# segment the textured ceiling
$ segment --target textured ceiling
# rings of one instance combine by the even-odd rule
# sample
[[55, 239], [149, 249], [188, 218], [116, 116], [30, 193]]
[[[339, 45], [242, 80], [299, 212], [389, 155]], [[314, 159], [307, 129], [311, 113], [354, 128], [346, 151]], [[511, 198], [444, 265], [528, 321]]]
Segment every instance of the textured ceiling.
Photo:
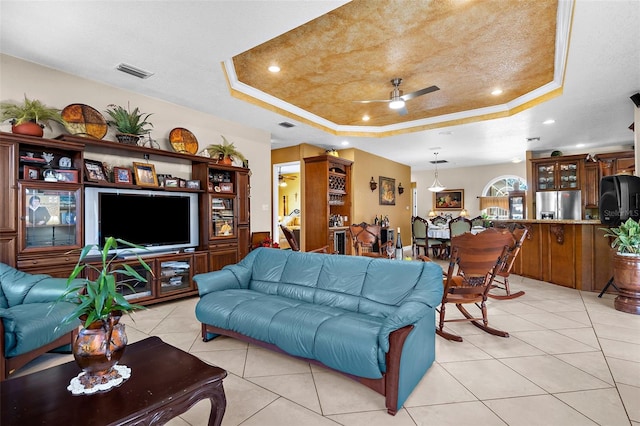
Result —
[[[457, 1], [356, 0], [240, 54], [233, 57], [233, 66], [238, 81], [334, 124], [345, 126], [384, 126], [485, 108], [513, 101], [553, 81], [556, 35], [557, 0], [528, 0], [507, 2], [503, 0]], [[436, 84], [440, 90], [407, 101], [408, 115], [401, 116], [386, 103], [356, 103], [357, 100], [387, 100], [393, 87], [389, 81], [396, 76], [404, 79], [401, 88], [405, 94]], [[279, 65], [280, 73], [271, 73], [266, 69], [271, 65]], [[490, 94], [497, 87], [503, 91], [498, 97]], [[361, 119], [364, 115], [371, 117], [367, 123]]]

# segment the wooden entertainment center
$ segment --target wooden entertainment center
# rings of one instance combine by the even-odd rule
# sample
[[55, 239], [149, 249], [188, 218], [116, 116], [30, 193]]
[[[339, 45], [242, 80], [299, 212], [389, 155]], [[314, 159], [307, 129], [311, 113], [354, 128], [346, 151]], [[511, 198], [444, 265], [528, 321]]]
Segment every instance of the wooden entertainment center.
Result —
[[[249, 169], [218, 164], [212, 159], [194, 155], [63, 134], [55, 139], [40, 138], [0, 132], [0, 205], [0, 261], [29, 273], [43, 273], [58, 277], [67, 277], [77, 262], [80, 250], [85, 244], [85, 188], [93, 187], [148, 191], [157, 191], [159, 195], [175, 193], [197, 194], [198, 243], [187, 250], [173, 250], [169, 253], [144, 253], [145, 261], [153, 268], [153, 275], [149, 274], [146, 283], [132, 283], [136, 292], [125, 295], [136, 303], [144, 305], [198, 294], [192, 278], [195, 274], [219, 269], [228, 264], [236, 263], [248, 253], [250, 234], [250, 194]], [[140, 186], [133, 182], [127, 184], [101, 180], [88, 180], [85, 171], [86, 158], [99, 159], [106, 154], [124, 157], [126, 161], [153, 164], [154, 160], [175, 163], [190, 172], [190, 180], [200, 181], [200, 189], [183, 187], [176, 188]], [[124, 221], [128, 214], [166, 215], [167, 226], [171, 226], [171, 212], [127, 212], [127, 205], [122, 205]], [[43, 180], [43, 173], [50, 165], [56, 172], [59, 180]], [[53, 154], [53, 159], [48, 164], [43, 158], [44, 153]], [[128, 262], [135, 264], [135, 260], [119, 259], [113, 266]]]

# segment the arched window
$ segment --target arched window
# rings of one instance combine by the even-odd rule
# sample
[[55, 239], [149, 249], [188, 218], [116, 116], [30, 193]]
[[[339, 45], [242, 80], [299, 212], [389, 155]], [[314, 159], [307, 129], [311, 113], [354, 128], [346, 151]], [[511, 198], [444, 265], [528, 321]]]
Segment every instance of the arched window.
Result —
[[496, 178], [487, 184], [483, 190], [480, 207], [482, 213], [493, 219], [508, 219], [509, 215], [508, 208], [508, 202], [506, 198], [510, 192], [517, 190], [522, 191], [526, 191], [527, 187], [526, 180], [520, 177], [513, 175], [504, 175]]

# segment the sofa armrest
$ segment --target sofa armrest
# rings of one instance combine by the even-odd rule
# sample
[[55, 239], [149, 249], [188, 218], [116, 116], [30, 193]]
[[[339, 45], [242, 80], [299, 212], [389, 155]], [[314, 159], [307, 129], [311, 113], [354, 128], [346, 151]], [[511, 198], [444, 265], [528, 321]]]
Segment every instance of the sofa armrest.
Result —
[[389, 335], [390, 333], [406, 326], [415, 324], [427, 314], [433, 315], [433, 310], [434, 308], [423, 303], [415, 301], [410, 301], [402, 304], [393, 314], [386, 318], [380, 328], [378, 335], [379, 343], [384, 352], [388, 352], [389, 348]]
[[249, 280], [252, 272], [246, 268], [236, 264], [237, 265], [227, 265], [221, 270], [195, 275], [193, 278], [197, 285], [200, 296], [213, 292], [228, 289], [234, 289], [247, 288]]

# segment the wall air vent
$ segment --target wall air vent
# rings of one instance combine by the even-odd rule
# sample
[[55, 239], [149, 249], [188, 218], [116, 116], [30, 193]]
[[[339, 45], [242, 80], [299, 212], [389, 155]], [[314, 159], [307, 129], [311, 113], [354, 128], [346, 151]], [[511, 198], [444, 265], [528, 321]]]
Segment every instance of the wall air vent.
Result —
[[295, 125], [289, 122], [279, 122], [278, 125], [285, 128], [290, 128], [295, 127]]
[[149, 72], [124, 63], [120, 63], [116, 68], [118, 70], [142, 79], [150, 78], [154, 73]]

